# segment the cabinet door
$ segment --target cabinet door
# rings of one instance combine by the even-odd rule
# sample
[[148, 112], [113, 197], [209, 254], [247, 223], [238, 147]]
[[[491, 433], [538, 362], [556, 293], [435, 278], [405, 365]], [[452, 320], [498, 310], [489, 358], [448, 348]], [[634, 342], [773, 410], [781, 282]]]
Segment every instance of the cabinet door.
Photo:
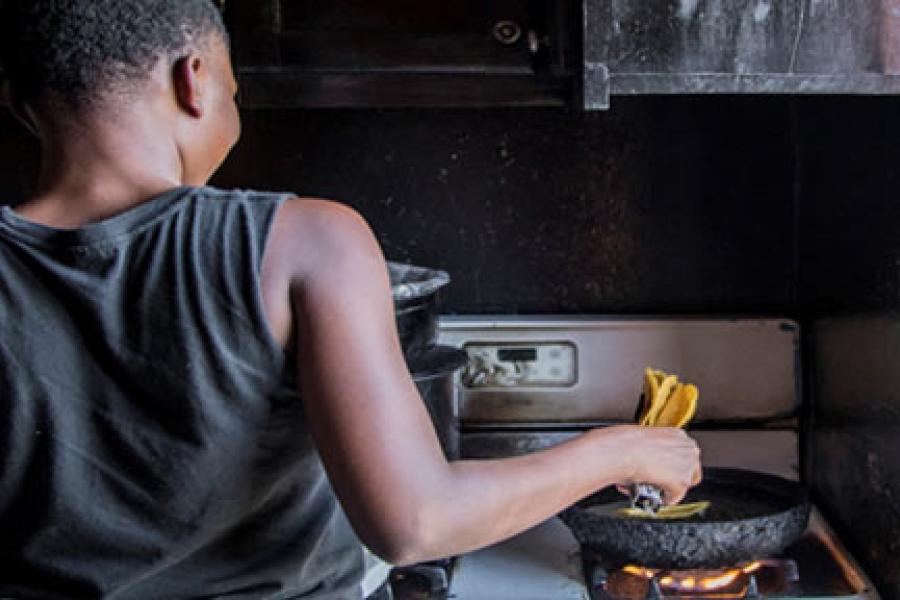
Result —
[[679, 0], [639, 1], [585, 0], [607, 14], [610, 34], [600, 31], [596, 35], [606, 44], [613, 94], [776, 93], [805, 94], [809, 93], [892, 94], [900, 93], [900, 52], [897, 45], [900, 37], [900, 0], [781, 0]]
[[485, 2], [481, 0], [458, 0], [449, 3], [423, 2], [419, 0], [352, 0], [335, 3], [324, 0], [283, 2], [281, 6], [281, 59], [283, 63], [316, 70], [346, 71], [481, 72], [506, 72], [529, 71], [533, 65], [527, 45], [527, 31], [537, 27], [528, 2]]
[[351, 89], [357, 104], [392, 104], [396, 102], [366, 101], [366, 95], [377, 89], [402, 101], [398, 87], [405, 87], [412, 105], [418, 103], [411, 97], [421, 92], [439, 104], [448, 103], [470, 104], [464, 97], [489, 98], [491, 88], [502, 89], [507, 98], [515, 101], [515, 94], [547, 87], [549, 79], [557, 89], [565, 71], [567, 37], [565, 29], [571, 5], [551, 0], [458, 0], [454, 2], [430, 2], [419, 0], [344, 0], [332, 3], [326, 0], [229, 0], [225, 13], [233, 34], [236, 63], [258, 86], [262, 77], [269, 80], [266, 86], [286, 88], [290, 79], [306, 81], [305, 87], [298, 84], [290, 87], [299, 93], [318, 94], [324, 105], [329, 91], [345, 96]]

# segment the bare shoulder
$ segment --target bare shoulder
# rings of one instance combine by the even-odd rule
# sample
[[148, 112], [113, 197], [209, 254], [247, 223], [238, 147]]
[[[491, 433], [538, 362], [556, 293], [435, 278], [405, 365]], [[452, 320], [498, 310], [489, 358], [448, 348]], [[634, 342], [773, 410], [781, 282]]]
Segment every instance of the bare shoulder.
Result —
[[376, 261], [383, 263], [383, 256], [373, 233], [365, 219], [354, 209], [338, 202], [317, 198], [294, 197], [286, 202], [276, 215], [268, 250], [270, 260], [275, 263], [277, 270], [295, 280], [305, 280], [311, 276], [357, 269]]
[[339, 240], [346, 236], [370, 234], [368, 225], [359, 213], [347, 205], [331, 200], [306, 197], [295, 197], [286, 201], [276, 216], [275, 228], [287, 229], [295, 238], [298, 233], [303, 233], [314, 238], [318, 241]]
[[365, 220], [353, 209], [337, 202], [322, 199], [297, 197], [287, 200], [276, 214], [267, 244], [261, 272], [261, 282], [266, 313], [273, 336], [283, 345], [287, 344], [295, 325], [292, 304], [297, 301], [329, 307], [352, 296], [368, 293], [380, 295], [389, 294], [389, 284], [383, 256], [374, 235]]

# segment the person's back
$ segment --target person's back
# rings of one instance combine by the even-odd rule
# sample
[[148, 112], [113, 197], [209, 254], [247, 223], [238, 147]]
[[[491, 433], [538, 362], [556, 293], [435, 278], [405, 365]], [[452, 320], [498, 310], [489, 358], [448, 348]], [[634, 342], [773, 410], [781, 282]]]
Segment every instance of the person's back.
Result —
[[236, 597], [357, 597], [360, 551], [328, 485], [297, 399], [293, 364], [269, 334], [261, 299], [259, 273], [270, 226], [284, 196], [178, 188], [119, 216], [72, 231], [61, 231], [26, 221], [7, 208], [0, 211], [0, 389], [4, 390], [0, 413], [3, 466], [0, 475], [0, 558], [4, 565], [0, 596], [43, 598], [99, 597], [128, 598]]

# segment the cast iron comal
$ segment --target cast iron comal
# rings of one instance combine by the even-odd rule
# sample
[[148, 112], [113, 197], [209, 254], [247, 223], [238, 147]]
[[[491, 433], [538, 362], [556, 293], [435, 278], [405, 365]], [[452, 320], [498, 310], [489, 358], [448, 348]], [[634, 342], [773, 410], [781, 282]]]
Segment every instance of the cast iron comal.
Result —
[[629, 505], [614, 489], [606, 489], [583, 500], [559, 515], [572, 530], [578, 541], [596, 551], [605, 559], [621, 564], [632, 564], [661, 569], [684, 569], [725, 567], [777, 555], [799, 538], [806, 529], [810, 510], [807, 494], [800, 484], [777, 476], [736, 469], [706, 468], [702, 484], [689, 491], [686, 502], [709, 501], [713, 504], [704, 514], [690, 519], [669, 521], [626, 517], [615, 514], [615, 508]]

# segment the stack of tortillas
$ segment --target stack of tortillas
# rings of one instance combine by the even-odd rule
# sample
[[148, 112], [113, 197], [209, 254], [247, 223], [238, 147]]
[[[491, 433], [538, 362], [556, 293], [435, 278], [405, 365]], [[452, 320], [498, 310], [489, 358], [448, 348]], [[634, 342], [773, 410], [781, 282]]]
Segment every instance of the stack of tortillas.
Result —
[[663, 371], [647, 368], [645, 371], [641, 413], [637, 422], [643, 426], [670, 427], [683, 428], [690, 422], [696, 411], [699, 393], [696, 385], [679, 383], [677, 375], [667, 374]]
[[[648, 367], [645, 371], [642, 399], [637, 421], [641, 426], [656, 427], [670, 427], [683, 428], [688, 424], [696, 413], [699, 391], [696, 385], [681, 383], [676, 375], [653, 369]], [[627, 508], [617, 511], [624, 516], [665, 519], [684, 519], [698, 514], [709, 508], [710, 502], [699, 502], [663, 507], [653, 514], [639, 508]]]

